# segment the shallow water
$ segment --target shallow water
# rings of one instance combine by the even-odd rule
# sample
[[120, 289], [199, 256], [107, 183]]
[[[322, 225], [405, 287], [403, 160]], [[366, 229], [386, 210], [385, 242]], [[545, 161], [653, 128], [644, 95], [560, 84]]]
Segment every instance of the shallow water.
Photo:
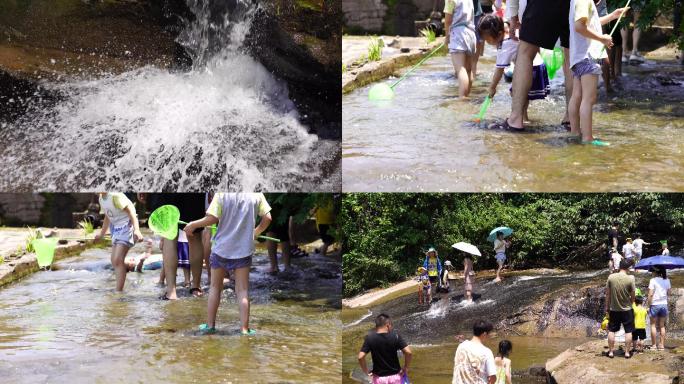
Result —
[[[343, 96], [343, 182], [346, 191], [636, 191], [684, 191], [684, 181], [681, 177], [684, 167], [684, 122], [680, 103], [684, 98], [684, 82], [680, 66], [670, 62], [651, 62], [638, 67], [625, 67], [625, 91], [618, 97], [606, 98], [603, 90], [594, 111], [595, 135], [611, 143], [611, 147], [588, 147], [574, 144], [560, 124], [565, 112], [561, 70], [552, 81], [552, 94], [545, 100], [531, 102], [529, 112], [533, 133], [517, 134], [482, 127], [472, 122], [483, 100], [492, 75], [494, 51], [489, 46], [480, 62], [478, 78], [469, 100], [459, 100], [451, 63], [446, 56], [432, 58], [396, 87], [394, 100], [386, 102], [370, 102], [367, 96], [370, 85]], [[510, 111], [509, 84], [502, 81], [485, 118], [489, 123], [503, 119]], [[658, 75], [678, 80], [679, 84], [666, 87], [656, 83]]]
[[169, 382], [173, 383], [306, 382], [323, 383], [341, 374], [341, 326], [339, 315], [341, 279], [319, 279], [311, 271], [317, 268], [339, 270], [334, 261], [315, 257], [297, 261], [295, 270], [298, 278], [292, 281], [282, 281], [267, 277], [267, 259], [262, 255], [255, 256], [255, 267], [250, 275], [252, 308], [250, 325], [259, 332], [253, 337], [239, 337], [239, 317], [232, 289], [224, 290], [217, 320], [218, 335], [198, 336], [195, 331], [197, 325], [206, 321], [207, 298], [189, 298], [183, 288], [178, 292], [184, 296], [176, 302], [160, 301], [157, 297], [163, 292], [155, 286], [159, 271], [128, 274], [124, 295], [113, 292], [113, 273], [105, 268], [109, 258], [108, 250], [95, 249], [58, 263], [59, 270], [39, 272], [0, 291], [0, 373], [3, 382], [22, 383], [92, 383]]
[[[276, 78], [262, 65], [244, 52], [242, 45], [249, 30], [257, 6], [250, 0], [240, 0], [234, 12], [217, 17], [199, 2], [187, 0], [196, 17], [178, 38], [193, 58], [193, 68], [187, 72], [174, 71], [150, 66], [128, 70], [122, 73], [44, 82], [43, 87], [59, 97], [53, 102], [41, 102], [38, 96], [32, 101], [11, 98], [0, 102], [30, 104], [29, 112], [15, 121], [4, 121], [0, 115], [0, 132], [5, 140], [0, 147], [0, 162], [14, 165], [0, 176], [0, 187], [4, 190], [173, 190], [177, 191], [200, 190], [218, 187], [227, 190], [332, 190], [330, 170], [324, 171], [324, 163], [337, 156], [339, 145], [334, 141], [320, 140], [301, 123], [293, 102], [289, 98], [286, 84]], [[55, 66], [68, 65], [53, 60]]]

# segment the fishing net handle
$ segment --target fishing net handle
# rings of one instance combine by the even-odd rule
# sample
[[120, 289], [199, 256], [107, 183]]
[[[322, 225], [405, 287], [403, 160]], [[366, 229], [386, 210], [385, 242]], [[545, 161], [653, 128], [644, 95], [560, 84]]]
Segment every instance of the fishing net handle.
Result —
[[415, 65], [410, 69], [395, 82], [389, 87], [392, 88], [392, 89], [403, 80], [418, 67], [431, 57], [438, 51], [442, 48], [444, 47], [445, 43], [443, 42], [427, 55], [424, 57]]

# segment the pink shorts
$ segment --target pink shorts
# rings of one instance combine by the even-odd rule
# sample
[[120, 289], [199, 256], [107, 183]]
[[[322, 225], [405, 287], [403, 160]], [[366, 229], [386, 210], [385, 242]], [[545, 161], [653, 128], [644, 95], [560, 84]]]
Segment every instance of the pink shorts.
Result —
[[399, 373], [394, 375], [381, 377], [376, 375], [373, 375], [373, 384], [402, 384], [402, 378]]

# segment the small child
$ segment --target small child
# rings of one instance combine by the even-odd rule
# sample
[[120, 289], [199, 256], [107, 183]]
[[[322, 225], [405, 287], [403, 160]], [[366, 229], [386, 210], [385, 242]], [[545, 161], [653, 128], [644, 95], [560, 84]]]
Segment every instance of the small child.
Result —
[[512, 343], [508, 340], [503, 340], [499, 342], [498, 351], [498, 355], [494, 358], [496, 369], [496, 380], [495, 384], [512, 384], [511, 361], [508, 357], [512, 350]]
[[634, 247], [635, 263], [637, 263], [640, 261], [643, 254], [643, 245], [650, 245], [650, 243], [645, 242], [641, 237], [641, 233], [635, 233], [635, 238], [633, 242]]
[[627, 238], [625, 243], [622, 248], [622, 252], [624, 256], [624, 258], [631, 262], [633, 261], [634, 253], [635, 249], [631, 238]]
[[[496, 93], [498, 84], [503, 76], [505, 68], [509, 67], [516, 60], [519, 41], [509, 36], [508, 23], [506, 23], [500, 18], [491, 14], [482, 17], [478, 26], [478, 32], [487, 43], [497, 47], [496, 66], [488, 92], [489, 97], [493, 98]], [[542, 60], [540, 64], [536, 58], [533, 67], [533, 75], [532, 86], [528, 94], [528, 99], [524, 107], [524, 120], [528, 120], [527, 110], [529, 105], [529, 100], [545, 99], [550, 92], [548, 73]]]
[[[200, 324], [199, 331], [203, 334], [211, 334], [216, 333], [215, 322], [226, 272], [234, 269], [235, 283], [235, 290], [239, 307], [242, 335], [252, 335], [256, 333], [253, 329], [249, 328], [249, 273], [252, 262], [252, 256], [255, 251], [254, 241], [269, 225], [272, 219], [270, 213], [271, 208], [262, 193], [216, 193], [208, 209], [204, 218], [190, 222], [185, 226], [184, 231], [188, 237], [194, 236], [193, 232], [198, 228], [211, 226], [218, 223], [210, 258], [211, 272], [211, 284], [208, 302], [207, 315], [208, 319], [206, 324]], [[260, 224], [256, 225], [257, 216], [261, 217]]]
[[670, 255], [670, 251], [669, 251], [667, 242], [662, 242], [662, 250], [661, 255], [668, 256]]
[[619, 270], [619, 265], [623, 258], [621, 254], [618, 252], [616, 248], [612, 248], [611, 258], [611, 262], [612, 264], [610, 266], [611, 272], [614, 272]]
[[419, 288], [418, 286], [419, 305], [426, 304], [431, 304], [431, 285], [429, 276], [426, 269], [423, 267], [418, 267], [418, 274]]
[[459, 96], [463, 98], [468, 96], [472, 87], [471, 74], [472, 65], [476, 51], [476, 38], [474, 19], [474, 2], [470, 0], [446, 0], [444, 9], [445, 17], [445, 45], [448, 47], [455, 73], [459, 83]]
[[125, 264], [125, 258], [129, 250], [137, 242], [142, 241], [143, 237], [140, 231], [135, 208], [132, 202], [122, 193], [99, 193], [99, 203], [101, 208], [104, 212], [105, 216], [100, 233], [94, 237], [96, 241], [104, 237], [109, 229], [112, 239], [111, 263], [115, 271], [116, 279], [116, 291], [119, 292], [123, 291], [127, 272], [127, 268]]
[[573, 75], [573, 90], [568, 107], [572, 134], [580, 136], [582, 144], [589, 144], [599, 146], [610, 145], [604, 141], [594, 138], [592, 123], [592, 109], [597, 97], [598, 76], [602, 74], [601, 64], [607, 56], [605, 48], [611, 48], [613, 44], [611, 36], [603, 33], [601, 26], [619, 17], [624, 9], [620, 8], [605, 16], [600, 18], [595, 4], [604, 0], [571, 0], [569, 16], [570, 34], [569, 33], [570, 49], [569, 54], [570, 65]]
[[636, 348], [634, 349], [638, 352], [643, 352], [644, 348], [644, 341], [646, 338], [646, 321], [648, 310], [643, 306], [644, 302], [644, 297], [641, 295], [637, 295], [635, 298], [635, 304], [633, 304], [634, 318], [634, 323], [635, 329], [632, 334], [633, 339], [636, 343]]

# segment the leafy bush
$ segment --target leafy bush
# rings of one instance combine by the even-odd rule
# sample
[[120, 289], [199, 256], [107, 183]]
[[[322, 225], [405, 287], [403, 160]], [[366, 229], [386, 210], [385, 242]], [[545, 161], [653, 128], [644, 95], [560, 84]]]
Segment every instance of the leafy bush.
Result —
[[83, 229], [86, 236], [94, 232], [94, 227], [91, 221], [89, 220], [83, 220], [78, 223], [79, 227], [81, 227]]
[[431, 28], [425, 28], [420, 31], [422, 35], [426, 38], [427, 43], [429, 44], [435, 41], [436, 39], [436, 35], [435, 31]]
[[382, 56], [382, 49], [384, 45], [383, 40], [374, 36], [371, 36], [370, 41], [368, 47], [368, 53], [367, 57], [369, 61], [377, 61], [381, 60]]
[[410, 276], [422, 262], [426, 248], [434, 245], [443, 261], [447, 257], [458, 264], [459, 253], [450, 247], [459, 240], [475, 244], [484, 255], [476, 261], [476, 269], [493, 268], [495, 264], [493, 246], [486, 238], [490, 230], [498, 226], [508, 226], [514, 229], [513, 245], [507, 253], [516, 268], [549, 267], [563, 266], [585, 268], [604, 265], [608, 228], [614, 220], [621, 222], [621, 233], [628, 235], [635, 231], [650, 233], [651, 237], [680, 235], [684, 226], [684, 196], [676, 194], [425, 194], [359, 194], [344, 195], [339, 221], [344, 235], [343, 252], [344, 294], [348, 296]]

